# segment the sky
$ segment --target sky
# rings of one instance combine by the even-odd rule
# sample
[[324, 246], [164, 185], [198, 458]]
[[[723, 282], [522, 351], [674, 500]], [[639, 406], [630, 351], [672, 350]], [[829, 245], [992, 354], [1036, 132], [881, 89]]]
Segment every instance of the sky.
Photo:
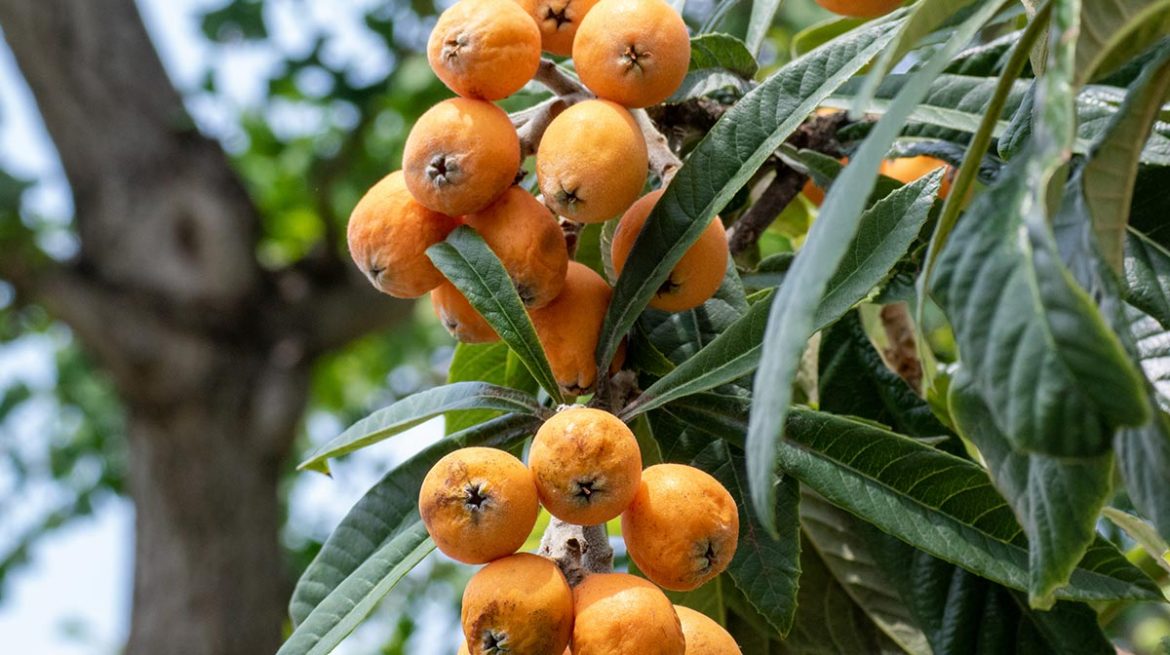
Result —
[[[41, 542], [32, 554], [30, 563], [11, 577], [0, 605], [0, 630], [6, 652], [46, 655], [102, 655], [116, 653], [127, 637], [133, 566], [133, 505], [124, 499], [111, 499], [98, 504], [92, 517], [76, 520]], [[189, 107], [203, 131], [230, 140], [234, 107], [254, 105], [265, 92], [267, 74], [281, 57], [270, 48], [245, 44], [213, 53], [198, 30], [198, 12], [222, 5], [221, 0], [139, 0], [140, 10], [171, 77], [180, 89], [197, 88], [206, 63], [216, 63], [222, 98], [193, 100]], [[0, 165], [15, 175], [39, 181], [26, 199], [32, 212], [54, 222], [65, 225], [73, 212], [68, 186], [32, 99], [8, 48], [0, 42]], [[423, 425], [335, 465], [333, 479], [309, 473], [298, 478], [292, 492], [291, 538], [307, 535], [322, 539], [391, 463], [403, 460], [442, 436], [441, 419]], [[293, 53], [311, 46], [313, 25], [334, 36], [324, 54], [344, 62], [354, 75], [379, 77], [392, 62], [361, 26], [359, 9], [371, 6], [375, 0], [274, 0], [266, 17], [278, 48]], [[0, 348], [0, 387], [17, 379], [36, 389], [49, 389], [55, 383], [54, 340], [68, 337], [59, 334], [30, 337]], [[13, 443], [36, 444], [46, 422], [52, 419], [52, 407], [33, 404], [2, 427], [10, 432], [0, 437]], [[387, 629], [375, 622], [362, 628], [336, 652], [346, 655], [373, 653]], [[320, 416], [309, 420], [309, 435], [316, 444], [334, 436], [339, 426]], [[434, 633], [428, 637], [450, 639], [450, 627], [439, 622], [437, 610], [429, 621], [417, 616]], [[27, 499], [30, 509], [50, 503], [52, 490], [46, 487]], [[68, 255], [73, 245], [67, 236], [46, 245], [57, 254]], [[279, 118], [294, 130], [299, 117], [292, 115]], [[0, 490], [6, 483], [0, 466]]]

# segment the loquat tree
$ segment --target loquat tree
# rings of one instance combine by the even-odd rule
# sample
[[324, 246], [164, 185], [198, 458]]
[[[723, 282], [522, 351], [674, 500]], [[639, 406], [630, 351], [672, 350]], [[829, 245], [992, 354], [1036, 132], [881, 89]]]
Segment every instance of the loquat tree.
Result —
[[[472, 579], [463, 606], [464, 650], [480, 654], [720, 653], [1113, 653], [1109, 625], [1126, 607], [1165, 601], [1170, 520], [1170, 400], [1164, 387], [1170, 262], [1164, 225], [1170, 198], [1160, 187], [1170, 165], [1170, 3], [1138, 1], [820, 1], [842, 16], [796, 35], [792, 61], [762, 73], [756, 58], [780, 2], [755, 2], [746, 25], [721, 27], [728, 0], [694, 34], [678, 14], [684, 3], [643, 0], [525, 4], [549, 53], [537, 66], [531, 36], [500, 47], [497, 31], [520, 33], [518, 13], [496, 0], [459, 0], [439, 21], [429, 49], [434, 70], [469, 109], [438, 127], [419, 121], [407, 142], [430, 144], [407, 174], [415, 200], [429, 210], [470, 214], [439, 243], [397, 242], [380, 233], [389, 250], [422, 247], [452, 288], [439, 311], [460, 343], [447, 384], [377, 411], [313, 453], [300, 468], [327, 471], [328, 460], [381, 441], [429, 417], [447, 415], [449, 436], [389, 473], [354, 508], [303, 575], [290, 604], [295, 628], [280, 653], [328, 653], [435, 545], [454, 559], [490, 563]], [[479, 155], [512, 140], [478, 118], [530, 72], [552, 97], [510, 116], [518, 139], [498, 158]], [[502, 194], [507, 205], [535, 196], [560, 218], [564, 247], [528, 247], [521, 262], [513, 243], [535, 238], [527, 208], [499, 209], [490, 228], [475, 214]], [[556, 568], [516, 549], [530, 535]], [[612, 541], [616, 543], [631, 574], [614, 572]], [[533, 496], [552, 516], [533, 525]], [[532, 481], [505, 451], [527, 456]], [[541, 308], [531, 301], [542, 286], [554, 298]], [[566, 581], [573, 589], [573, 617], [564, 612]], [[597, 286], [599, 303], [584, 301], [584, 285]], [[550, 34], [563, 18], [575, 34]]]

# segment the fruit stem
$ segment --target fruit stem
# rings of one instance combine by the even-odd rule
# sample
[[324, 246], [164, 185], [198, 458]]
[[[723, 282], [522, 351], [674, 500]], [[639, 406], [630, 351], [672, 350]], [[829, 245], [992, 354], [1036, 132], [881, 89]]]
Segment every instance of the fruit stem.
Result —
[[650, 170], [661, 180], [662, 186], [667, 186], [677, 171], [682, 165], [682, 161], [671, 149], [667, 138], [662, 134], [644, 109], [635, 109], [630, 111], [642, 132], [647, 146], [649, 159]]
[[562, 571], [571, 586], [575, 586], [591, 573], [609, 573], [613, 571], [613, 551], [610, 545], [605, 525], [583, 526], [570, 524], [553, 517], [542, 537], [539, 554], [553, 560]]
[[582, 83], [557, 66], [551, 59], [542, 59], [534, 79], [548, 88], [554, 93], [565, 98], [573, 97], [576, 102], [593, 96]]

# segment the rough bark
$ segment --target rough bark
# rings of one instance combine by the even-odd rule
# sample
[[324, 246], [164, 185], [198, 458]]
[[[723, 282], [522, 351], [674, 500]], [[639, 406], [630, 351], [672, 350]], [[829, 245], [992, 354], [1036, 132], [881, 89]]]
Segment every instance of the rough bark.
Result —
[[257, 212], [219, 145], [196, 131], [155, 52], [133, 0], [0, 0], [0, 26], [34, 95], [73, 190], [81, 252], [74, 262], [57, 262], [13, 248], [0, 258], [0, 276], [14, 285], [19, 302], [38, 303], [71, 326], [76, 337], [111, 376], [126, 406], [129, 427], [130, 493], [136, 505], [135, 582], [129, 654], [252, 655], [276, 651], [289, 582], [280, 557], [278, 479], [305, 406], [310, 368], [315, 357], [407, 315], [409, 304], [381, 297], [329, 248], [285, 271], [265, 271], [256, 261], [255, 248], [260, 228]]

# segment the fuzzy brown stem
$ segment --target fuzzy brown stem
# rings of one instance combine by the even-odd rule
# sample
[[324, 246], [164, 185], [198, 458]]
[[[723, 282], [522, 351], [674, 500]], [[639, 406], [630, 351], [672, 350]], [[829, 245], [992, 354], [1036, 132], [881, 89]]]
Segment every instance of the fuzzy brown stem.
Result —
[[911, 317], [906, 302], [899, 302], [883, 306], [880, 313], [881, 320], [889, 345], [883, 349], [883, 357], [890, 368], [908, 383], [915, 392], [921, 394], [921, 390], [923, 372], [921, 362], [918, 358], [915, 335]]
[[554, 118], [568, 106], [566, 99], [559, 97], [553, 97], [531, 108], [513, 116], [513, 124], [517, 126], [517, 132], [521, 146], [522, 158], [534, 155], [547, 128]]
[[728, 231], [729, 249], [733, 256], [743, 253], [756, 243], [763, 233], [777, 217], [797, 196], [809, 177], [783, 164], [779, 164], [775, 177], [764, 190], [759, 198]]
[[650, 170], [661, 180], [663, 186], [667, 185], [682, 165], [682, 161], [671, 148], [667, 139], [658, 129], [645, 110], [641, 109], [636, 109], [631, 111], [643, 134], [647, 146]]
[[609, 543], [605, 525], [584, 526], [574, 525], [552, 518], [542, 538], [539, 554], [553, 560], [562, 571], [571, 586], [575, 586], [591, 573], [608, 573], [613, 571], [613, 551]]
[[582, 83], [558, 67], [556, 63], [548, 59], [542, 59], [534, 79], [542, 84], [559, 96], [574, 96], [591, 97], [592, 95]]

